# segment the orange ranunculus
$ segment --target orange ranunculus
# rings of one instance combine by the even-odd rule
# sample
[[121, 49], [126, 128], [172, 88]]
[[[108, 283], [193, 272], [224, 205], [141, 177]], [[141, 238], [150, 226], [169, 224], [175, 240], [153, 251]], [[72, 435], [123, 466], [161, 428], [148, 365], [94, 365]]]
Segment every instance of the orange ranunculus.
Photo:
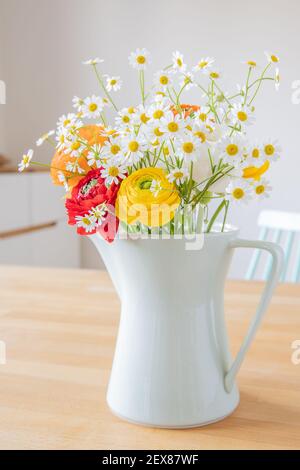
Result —
[[[184, 111], [184, 118], [186, 118], [192, 114], [194, 112], [196, 112], [200, 110], [200, 106], [196, 105], [186, 104], [180, 104], [181, 109]], [[172, 110], [175, 116], [176, 115], [178, 114], [178, 111], [173, 105]]]
[[[51, 177], [54, 185], [61, 185], [63, 184], [59, 179], [58, 175], [61, 170], [68, 178], [68, 184], [71, 189], [78, 183], [81, 178], [86, 174], [70, 177], [72, 173], [66, 172], [66, 167], [69, 162], [75, 159], [68, 154], [63, 153], [63, 151], [56, 151], [53, 157], [51, 164]], [[103, 145], [107, 138], [100, 134], [101, 130], [103, 130], [103, 126], [91, 125], [87, 125], [82, 127], [77, 131], [80, 138], [87, 141], [90, 146], [97, 144]], [[78, 164], [87, 174], [91, 169], [87, 162], [87, 149], [78, 159]]]

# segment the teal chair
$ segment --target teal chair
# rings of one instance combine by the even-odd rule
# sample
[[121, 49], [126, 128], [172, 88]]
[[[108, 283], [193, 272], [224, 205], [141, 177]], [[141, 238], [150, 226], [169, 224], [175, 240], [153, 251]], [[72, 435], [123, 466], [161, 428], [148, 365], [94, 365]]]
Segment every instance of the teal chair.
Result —
[[[300, 213], [285, 212], [272, 210], [265, 210], [260, 213], [258, 220], [258, 225], [260, 228], [259, 239], [273, 241], [282, 245], [285, 255], [283, 271], [281, 277], [281, 282], [300, 282]], [[262, 254], [262, 250], [256, 250], [253, 255], [246, 274], [246, 279], [251, 280], [259, 278], [264, 280], [268, 279], [271, 270], [272, 262], [271, 257], [267, 258], [264, 264], [261, 258]]]

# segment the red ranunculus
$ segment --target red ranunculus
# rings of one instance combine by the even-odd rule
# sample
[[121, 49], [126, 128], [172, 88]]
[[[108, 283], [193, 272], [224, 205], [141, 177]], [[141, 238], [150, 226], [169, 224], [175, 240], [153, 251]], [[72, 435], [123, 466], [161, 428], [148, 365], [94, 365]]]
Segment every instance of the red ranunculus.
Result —
[[[112, 183], [108, 189], [105, 184], [105, 180], [101, 176], [102, 168], [92, 170], [83, 178], [79, 182], [72, 190], [71, 197], [66, 199], [66, 208], [68, 213], [69, 219], [68, 223], [71, 225], [76, 225], [76, 216], [84, 216], [88, 214], [90, 210], [104, 203], [109, 207], [109, 211], [106, 216], [104, 222], [96, 229], [88, 233], [88, 235], [99, 232], [106, 241], [111, 242], [114, 240], [118, 227], [119, 221], [117, 217], [113, 214], [117, 195], [119, 186], [114, 183]], [[81, 227], [77, 227], [77, 233], [81, 235], [87, 235], [85, 229]]]

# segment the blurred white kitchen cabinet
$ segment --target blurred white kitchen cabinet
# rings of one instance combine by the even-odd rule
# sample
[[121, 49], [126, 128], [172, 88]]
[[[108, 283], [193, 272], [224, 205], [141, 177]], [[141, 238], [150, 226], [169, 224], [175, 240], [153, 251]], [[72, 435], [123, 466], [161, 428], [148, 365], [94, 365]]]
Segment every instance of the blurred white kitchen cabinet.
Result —
[[[62, 188], [54, 187], [47, 172], [27, 172], [20, 174], [13, 172], [2, 172], [0, 176], [0, 264], [12, 264], [42, 266], [73, 267], [80, 267], [80, 248], [79, 239], [73, 227], [68, 226], [63, 197], [64, 193]], [[20, 230], [21, 234], [17, 234]], [[29, 233], [21, 233], [24, 231]]]

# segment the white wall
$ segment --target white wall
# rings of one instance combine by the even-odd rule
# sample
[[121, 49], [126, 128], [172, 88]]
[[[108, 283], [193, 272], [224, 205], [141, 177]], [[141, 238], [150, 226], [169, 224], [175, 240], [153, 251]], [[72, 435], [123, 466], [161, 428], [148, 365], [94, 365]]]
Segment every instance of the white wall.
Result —
[[[188, 63], [193, 64], [200, 56], [209, 55], [216, 57], [220, 68], [226, 73], [226, 82], [230, 84], [241, 81], [244, 69], [240, 61], [252, 58], [264, 64], [264, 50], [274, 51], [280, 55], [282, 83], [280, 93], [275, 93], [272, 85], [267, 86], [262, 98], [257, 99], [257, 113], [258, 121], [252, 133], [258, 139], [271, 136], [279, 138], [284, 150], [282, 161], [275, 165], [270, 173], [274, 190], [272, 197], [259, 205], [254, 203], [245, 208], [231, 208], [230, 220], [241, 227], [242, 236], [257, 236], [256, 219], [261, 208], [274, 208], [299, 211], [299, 185], [300, 159], [298, 150], [299, 144], [299, 119], [300, 107], [291, 103], [292, 81], [300, 79], [299, 52], [299, 32], [300, 2], [296, 0], [253, 0], [249, 2], [234, 0], [208, 2], [204, 0], [161, 0], [157, 1], [137, 0], [117, 0], [109, 2], [98, 0], [0, 0], [0, 14], [5, 41], [4, 64], [9, 94], [5, 131], [7, 146], [10, 155], [16, 162], [23, 149], [29, 148], [39, 134], [52, 127], [60, 114], [69, 109], [72, 96], [76, 94], [83, 96], [97, 90], [97, 85], [90, 69], [80, 66], [83, 59], [95, 56], [104, 57], [107, 72], [121, 75], [125, 83], [121, 104], [136, 103], [136, 84], [134, 72], [128, 65], [127, 55], [138, 46], [147, 47], [153, 54], [153, 70], [169, 62], [172, 51], [178, 49], [184, 53]], [[84, 243], [83, 252], [83, 266], [94, 264], [94, 252]], [[244, 253], [235, 263], [233, 275], [241, 275], [247, 260]], [[47, 159], [47, 154], [43, 149], [40, 158]]]

